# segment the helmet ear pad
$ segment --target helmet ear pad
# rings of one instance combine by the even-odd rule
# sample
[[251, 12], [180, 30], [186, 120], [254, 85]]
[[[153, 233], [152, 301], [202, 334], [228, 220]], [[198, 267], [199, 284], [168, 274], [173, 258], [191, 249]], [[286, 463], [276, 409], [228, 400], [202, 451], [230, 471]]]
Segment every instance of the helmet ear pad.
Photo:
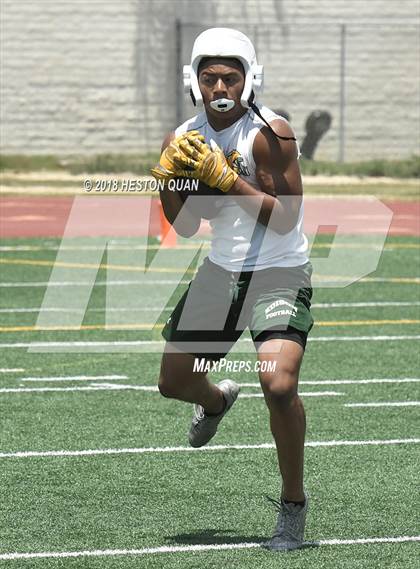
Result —
[[194, 107], [203, 107], [203, 101], [200, 89], [199, 88], [197, 70], [198, 64], [197, 66], [193, 64], [191, 65], [183, 65], [183, 76], [184, 92], [189, 93], [191, 97]]
[[245, 78], [244, 86], [243, 91], [241, 95], [241, 105], [245, 108], [249, 108], [249, 100], [251, 96], [253, 84], [253, 77], [251, 69], [248, 63], [241, 59], [241, 62], [244, 68]]
[[243, 64], [245, 69], [248, 68], [245, 74], [245, 83], [242, 95], [241, 96], [241, 105], [245, 108], [249, 108], [250, 103], [254, 102], [257, 92], [261, 92], [263, 88], [263, 66], [253, 63], [250, 67], [248, 63], [241, 60], [242, 64]]

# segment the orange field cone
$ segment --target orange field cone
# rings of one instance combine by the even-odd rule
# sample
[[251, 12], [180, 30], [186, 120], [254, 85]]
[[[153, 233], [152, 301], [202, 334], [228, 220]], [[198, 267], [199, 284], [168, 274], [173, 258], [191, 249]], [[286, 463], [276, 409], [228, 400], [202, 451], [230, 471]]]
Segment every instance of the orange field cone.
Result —
[[161, 202], [159, 200], [159, 209], [160, 229], [160, 233], [159, 237], [161, 244], [162, 248], [172, 248], [176, 247], [177, 243], [177, 235], [171, 224], [168, 221], [165, 216]]

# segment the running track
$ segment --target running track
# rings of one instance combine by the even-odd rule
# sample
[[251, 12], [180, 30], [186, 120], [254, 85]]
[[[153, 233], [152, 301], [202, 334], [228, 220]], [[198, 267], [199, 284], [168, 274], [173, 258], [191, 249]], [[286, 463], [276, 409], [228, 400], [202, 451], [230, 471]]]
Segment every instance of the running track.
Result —
[[[369, 199], [353, 198], [316, 198], [306, 197], [305, 202], [305, 231], [309, 234], [334, 232], [338, 223], [345, 223], [346, 233], [362, 235], [382, 232], [384, 225], [388, 225], [390, 213], [384, 207], [381, 211], [381, 203], [392, 211], [392, 220], [388, 234], [406, 236], [420, 236], [420, 201], [385, 201], [379, 203], [379, 210], [372, 210], [372, 204]], [[77, 198], [77, 216], [73, 215], [71, 226], [67, 228], [66, 237], [84, 237], [110, 235], [116, 237], [134, 237], [150, 235], [157, 236], [160, 232], [159, 211], [158, 200], [152, 198], [150, 210], [146, 206], [145, 197], [106, 197], [82, 196]], [[8, 196], [0, 199], [0, 238], [62, 237], [68, 221], [75, 197], [44, 197]], [[200, 231], [204, 234], [209, 232], [208, 224], [204, 223]]]

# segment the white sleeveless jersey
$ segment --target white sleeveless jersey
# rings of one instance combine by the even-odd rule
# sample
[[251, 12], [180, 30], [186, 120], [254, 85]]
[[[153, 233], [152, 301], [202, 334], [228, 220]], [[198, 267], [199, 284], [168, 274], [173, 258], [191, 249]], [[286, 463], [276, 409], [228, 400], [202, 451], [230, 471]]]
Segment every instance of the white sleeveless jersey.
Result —
[[[297, 223], [293, 230], [282, 236], [260, 224], [242, 208], [233, 196], [216, 196], [216, 204], [221, 206], [218, 214], [210, 222], [212, 233], [211, 250], [208, 258], [214, 263], [229, 271], [244, 271], [259, 270], [271, 267], [293, 267], [305, 264], [308, 260], [307, 254], [308, 242], [302, 230], [303, 220], [303, 202], [301, 206]], [[210, 125], [204, 112], [186, 121], [175, 130], [176, 137], [189, 130], [199, 130], [209, 145], [213, 139], [223, 151], [226, 157], [230, 156], [236, 159], [235, 163], [239, 168], [239, 175], [256, 189], [260, 189], [255, 176], [256, 167], [253, 155], [253, 145], [256, 135], [265, 124], [251, 109], [230, 127], [216, 132]], [[286, 120], [266, 107], [260, 107], [261, 113], [269, 123], [276, 119]]]

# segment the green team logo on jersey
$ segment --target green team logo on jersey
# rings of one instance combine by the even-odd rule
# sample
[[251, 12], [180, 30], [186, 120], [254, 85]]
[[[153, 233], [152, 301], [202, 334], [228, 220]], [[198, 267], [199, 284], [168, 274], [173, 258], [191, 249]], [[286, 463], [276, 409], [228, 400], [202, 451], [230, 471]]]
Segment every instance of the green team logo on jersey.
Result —
[[237, 150], [232, 150], [226, 157], [230, 167], [239, 175], [250, 176], [249, 169], [245, 163], [243, 158]]

